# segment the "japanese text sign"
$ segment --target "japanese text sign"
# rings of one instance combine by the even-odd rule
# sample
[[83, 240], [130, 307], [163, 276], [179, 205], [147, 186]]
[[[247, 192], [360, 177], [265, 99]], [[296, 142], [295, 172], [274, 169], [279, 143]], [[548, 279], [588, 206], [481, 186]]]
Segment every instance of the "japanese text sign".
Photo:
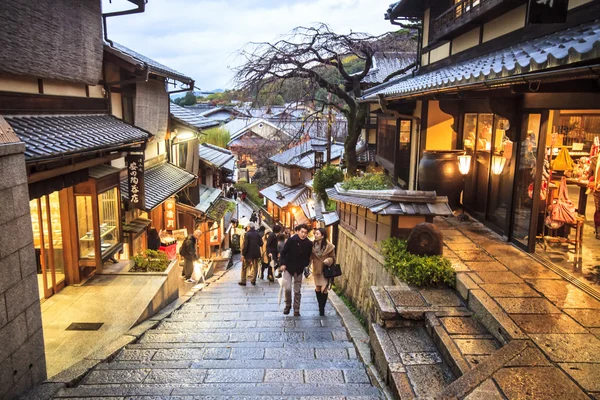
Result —
[[170, 198], [164, 202], [164, 210], [165, 230], [177, 230], [176, 221], [176, 203], [174, 198]]
[[132, 207], [144, 210], [145, 208], [145, 198], [144, 191], [145, 187], [144, 182], [144, 152], [130, 152], [126, 157], [129, 202]]
[[569, 0], [529, 0], [527, 16], [527, 22], [530, 24], [541, 24], [562, 23], [566, 22]]

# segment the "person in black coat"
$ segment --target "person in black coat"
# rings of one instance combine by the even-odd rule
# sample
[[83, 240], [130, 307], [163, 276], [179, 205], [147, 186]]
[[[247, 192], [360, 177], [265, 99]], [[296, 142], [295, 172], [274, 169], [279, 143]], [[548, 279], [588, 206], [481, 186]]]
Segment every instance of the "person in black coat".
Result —
[[294, 316], [300, 316], [301, 287], [304, 268], [309, 265], [312, 252], [312, 242], [307, 237], [309, 228], [304, 223], [298, 226], [297, 234], [291, 237], [286, 243], [280, 255], [280, 271], [284, 271], [284, 279], [285, 307], [283, 312], [285, 315], [289, 314], [292, 304], [292, 297], [291, 292], [293, 279], [294, 296], [293, 300]]
[[242, 268], [241, 279], [239, 283], [240, 285], [245, 286], [246, 284], [248, 269], [251, 275], [251, 281], [252, 285], [256, 285], [256, 280], [258, 272], [258, 266], [261, 255], [261, 248], [263, 244], [262, 238], [256, 230], [256, 225], [253, 223], [249, 223], [249, 230], [245, 233], [243, 246], [241, 254], [242, 254]]
[[148, 230], [147, 241], [147, 248], [150, 250], [158, 251], [160, 247], [161, 243], [159, 233], [156, 229], [155, 227], [151, 227], [149, 231]]

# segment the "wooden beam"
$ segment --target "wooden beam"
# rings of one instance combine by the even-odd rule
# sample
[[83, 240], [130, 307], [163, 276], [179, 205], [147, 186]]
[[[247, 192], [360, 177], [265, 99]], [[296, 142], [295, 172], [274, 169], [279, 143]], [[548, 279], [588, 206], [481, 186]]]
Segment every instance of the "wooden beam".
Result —
[[55, 114], [76, 113], [108, 113], [108, 99], [102, 98], [76, 97], [18, 93], [14, 92], [4, 92], [0, 91], [0, 114], [18, 114], [41, 113]]
[[103, 157], [90, 159], [79, 163], [68, 165], [53, 169], [34, 173], [28, 176], [28, 184], [38, 182], [49, 178], [73, 172], [105, 163], [120, 158], [125, 157], [126, 152], [117, 152], [119, 153], [110, 154]]

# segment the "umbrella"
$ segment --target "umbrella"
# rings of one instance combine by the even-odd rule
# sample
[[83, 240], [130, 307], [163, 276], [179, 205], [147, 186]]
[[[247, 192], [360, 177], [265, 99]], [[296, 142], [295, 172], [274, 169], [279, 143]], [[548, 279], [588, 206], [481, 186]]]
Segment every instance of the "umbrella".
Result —
[[280, 286], [278, 296], [278, 308], [280, 307], [282, 298], [282, 295], [284, 287], [284, 280], [283, 276], [279, 278], [277, 278], [277, 280]]

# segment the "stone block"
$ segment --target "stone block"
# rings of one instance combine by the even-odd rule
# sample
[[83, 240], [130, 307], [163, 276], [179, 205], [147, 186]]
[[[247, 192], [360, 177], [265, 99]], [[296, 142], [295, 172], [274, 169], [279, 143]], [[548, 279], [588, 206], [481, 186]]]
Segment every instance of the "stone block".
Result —
[[486, 355], [491, 354], [497, 350], [499, 346], [495, 340], [487, 339], [474, 339], [456, 339], [455, 342], [458, 347], [463, 354], [468, 355]]
[[441, 354], [453, 372], [455, 376], [460, 376], [466, 374], [471, 368], [460, 352], [456, 344], [442, 326], [434, 326], [433, 331], [432, 338]]
[[508, 316], [502, 309], [490, 296], [480, 289], [470, 290], [469, 301], [469, 307], [474, 313], [478, 321], [482, 323], [493, 336], [502, 343], [505, 344], [515, 339], [526, 339], [528, 338], [522, 331]]
[[89, 373], [83, 382], [86, 385], [95, 385], [118, 384], [138, 383], [142, 383], [151, 370], [147, 369], [135, 369], [133, 370], [96, 370]]
[[503, 400], [504, 398], [499, 391], [492, 380], [488, 379], [472, 391], [469, 395], [464, 398], [464, 400]]
[[306, 383], [327, 384], [344, 384], [344, 379], [343, 374], [341, 370], [327, 370], [312, 369], [304, 371]]
[[0, 275], [3, 279], [0, 279], [0, 293], [2, 293], [16, 284], [21, 280], [21, 273], [19, 259], [19, 252], [15, 252], [11, 254], [0, 259]]
[[32, 380], [34, 385], [37, 385], [43, 382], [47, 379], [47, 371], [45, 355], [42, 355], [42, 357], [33, 363], [33, 367], [31, 371], [32, 375]]
[[209, 370], [205, 380], [206, 383], [257, 383], [263, 381], [265, 370], [261, 369], [212, 369]]
[[512, 314], [559, 314], [562, 312], [545, 298], [521, 298], [517, 297], [515, 298], [497, 298], [496, 300], [507, 313]]
[[458, 307], [463, 306], [463, 303], [453, 290], [448, 288], [449, 289], [421, 289], [420, 292], [423, 297], [429, 305], [444, 307]]
[[0, 328], [4, 327], [8, 322], [6, 308], [5, 296], [4, 293], [0, 293]]
[[411, 231], [407, 240], [407, 251], [413, 254], [420, 255], [443, 255], [443, 233], [432, 223], [423, 222], [416, 225]]
[[533, 290], [529, 285], [525, 284], [499, 284], [485, 283], [478, 285], [483, 289], [491, 296], [495, 298], [496, 297], [541, 297], [540, 294]]
[[569, 375], [581, 386], [587, 391], [592, 392], [600, 392], [600, 375], [600, 364], [596, 363], [592, 364], [584, 363], [569, 363], [567, 364], [560, 364], [560, 367]]
[[6, 393], [13, 384], [13, 375], [12, 360], [10, 357], [0, 361], [0, 399]]
[[21, 274], [22, 277], [28, 276], [31, 274], [37, 274], [37, 264], [35, 252], [33, 246], [27, 246], [19, 250], [19, 255]]
[[24, 393], [28, 391], [33, 387], [32, 382], [31, 376], [31, 372], [27, 370], [27, 373], [21, 376], [20, 379], [16, 380], [14, 384], [8, 391], [5, 395], [4, 399], [14, 399]]
[[564, 311], [568, 314], [574, 319], [582, 325], [588, 327], [600, 327], [600, 310], [596, 309], [565, 309]]
[[303, 371], [295, 369], [267, 369], [265, 373], [264, 382], [267, 383], [304, 383]]
[[8, 319], [11, 320], [17, 315], [22, 313], [33, 304], [39, 302], [39, 296], [37, 274], [30, 274], [5, 292]]
[[415, 394], [411, 386], [410, 382], [406, 373], [396, 372], [391, 374], [390, 385], [396, 397], [396, 398], [404, 400], [405, 399], [415, 399]]
[[458, 273], [456, 277], [456, 289], [462, 298], [466, 301], [468, 298], [469, 291], [475, 289], [479, 289], [479, 286], [469, 277], [467, 273]]
[[2, 247], [0, 249], [0, 257], [4, 258], [4, 257], [17, 251], [33, 242], [33, 236], [31, 222], [31, 218], [29, 214], [27, 214], [0, 225], [0, 243], [2, 243]]
[[13, 195], [12, 188], [7, 188], [0, 191], [0, 224], [2, 224], [13, 219], [15, 216]]
[[438, 394], [454, 380], [454, 376], [448, 367], [443, 364], [435, 364], [431, 365], [421, 365], [407, 366], [406, 368], [408, 376], [411, 382], [416, 395], [419, 398], [432, 398]]
[[587, 333], [587, 330], [580, 325], [571, 318], [565, 314], [526, 314], [522, 315], [516, 314], [511, 316], [511, 317], [522, 330], [527, 333]]
[[372, 286], [370, 290], [379, 315], [382, 320], [392, 319], [396, 317], [396, 310], [392, 302], [384, 288], [380, 287]]
[[551, 367], [512, 367], [510, 368], [503, 368], [494, 374], [494, 379], [507, 398], [556, 399], [583, 400], [589, 397], [561, 371], [557, 368]]
[[25, 314], [24, 313], [19, 315], [4, 327], [0, 329], [0, 343], [2, 344], [0, 347], [0, 362], [8, 357], [20, 347], [27, 339], [27, 330]]
[[12, 355], [13, 374], [17, 378], [33, 369], [34, 364], [42, 357], [44, 357], [44, 348], [43, 331], [40, 329], [16, 350]]
[[0, 171], [2, 171], [2, 178], [0, 184], [0, 189], [11, 188], [15, 186], [22, 185], [27, 183], [27, 174], [25, 164], [25, 159], [23, 154], [14, 154], [6, 156], [0, 156]]
[[204, 369], [151, 369], [149, 375], [142, 381], [146, 384], [168, 384], [175, 382], [186, 384], [197, 384], [202, 383], [208, 371]]
[[468, 317], [447, 317], [440, 319], [443, 325], [446, 329], [450, 335], [457, 334], [479, 335], [488, 334], [484, 327], [480, 325], [477, 321], [472, 318]]
[[14, 205], [14, 216], [19, 217], [25, 215], [30, 215], [29, 196], [29, 190], [27, 184], [22, 184], [12, 188], [12, 192]]
[[598, 354], [600, 354], [600, 339], [590, 334], [530, 334], [532, 339], [544, 352], [551, 360], [556, 362], [577, 363], [593, 363], [598, 361]]

